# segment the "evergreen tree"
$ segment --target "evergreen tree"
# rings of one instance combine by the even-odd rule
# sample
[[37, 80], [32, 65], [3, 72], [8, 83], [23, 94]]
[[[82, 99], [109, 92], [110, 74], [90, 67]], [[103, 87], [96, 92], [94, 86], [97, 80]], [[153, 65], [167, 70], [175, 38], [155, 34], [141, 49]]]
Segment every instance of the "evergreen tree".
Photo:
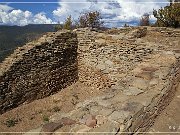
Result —
[[157, 26], [164, 27], [180, 27], [180, 3], [176, 0], [174, 1], [170, 0], [170, 5], [160, 9], [158, 11], [156, 10], [153, 11], [153, 14], [156, 19], [157, 17], [157, 21], [155, 25]]
[[70, 15], [69, 18], [68, 16], [63, 26], [64, 29], [71, 30], [72, 29], [72, 25], [73, 23]]
[[54, 26], [54, 31], [62, 30], [63, 28], [62, 23], [61, 25], [59, 21], [58, 24]]
[[93, 12], [86, 12], [82, 14], [79, 18], [78, 23], [79, 21], [79, 27], [85, 28], [84, 27], [96, 28], [100, 28], [103, 24], [103, 21], [102, 23], [101, 18], [102, 20], [100, 12], [96, 11], [91, 11]]

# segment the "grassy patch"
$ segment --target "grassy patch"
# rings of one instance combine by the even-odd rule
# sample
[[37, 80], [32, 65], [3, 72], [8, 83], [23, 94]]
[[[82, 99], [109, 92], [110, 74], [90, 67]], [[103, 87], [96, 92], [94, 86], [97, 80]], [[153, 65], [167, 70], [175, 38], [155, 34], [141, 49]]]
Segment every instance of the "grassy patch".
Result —
[[43, 116], [43, 121], [45, 122], [49, 122], [49, 117], [46, 115]]
[[14, 118], [10, 119], [7, 119], [5, 123], [5, 124], [7, 127], [11, 127], [15, 126], [18, 122], [18, 120]]

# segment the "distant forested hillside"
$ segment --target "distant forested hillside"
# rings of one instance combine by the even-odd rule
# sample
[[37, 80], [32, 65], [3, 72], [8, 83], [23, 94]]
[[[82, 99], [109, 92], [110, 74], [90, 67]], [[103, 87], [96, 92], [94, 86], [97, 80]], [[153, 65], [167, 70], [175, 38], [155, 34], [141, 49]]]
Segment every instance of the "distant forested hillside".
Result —
[[31, 24], [33, 25], [22, 26], [24, 27], [18, 26], [1, 26], [0, 24], [0, 61], [1, 63], [4, 59], [6, 57], [12, 53], [14, 49], [23, 45], [28, 42], [33, 40], [36, 39], [41, 36], [47, 32], [53, 32], [55, 30], [54, 27], [56, 25], [50, 24]]

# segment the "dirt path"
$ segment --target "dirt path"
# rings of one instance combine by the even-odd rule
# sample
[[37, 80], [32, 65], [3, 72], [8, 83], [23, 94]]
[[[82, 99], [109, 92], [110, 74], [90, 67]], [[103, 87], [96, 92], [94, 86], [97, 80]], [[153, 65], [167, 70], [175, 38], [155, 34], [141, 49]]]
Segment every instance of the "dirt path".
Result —
[[[180, 133], [180, 83], [179, 86], [178, 86], [176, 94], [174, 98], [164, 111], [163, 110], [162, 114], [158, 117], [157, 118], [154, 125], [151, 127], [150, 132], [170, 132], [168, 133], [162, 133], [168, 135], [168, 134], [171, 135], [169, 134], [177, 135], [175, 134], [179, 135]], [[169, 133], [171, 132], [178, 132], [176, 133]], [[153, 133], [156, 134], [158, 133]]]
[[88, 87], [79, 82], [76, 82], [76, 83], [66, 88], [51, 96], [42, 99], [36, 100], [28, 104], [22, 105], [1, 115], [0, 116], [0, 132], [25, 132], [37, 127], [38, 126], [48, 121], [48, 117], [55, 113], [60, 111], [63, 112], [67, 112], [73, 109], [75, 105], [76, 104], [90, 97], [101, 95], [103, 92], [99, 90], [94, 88]]

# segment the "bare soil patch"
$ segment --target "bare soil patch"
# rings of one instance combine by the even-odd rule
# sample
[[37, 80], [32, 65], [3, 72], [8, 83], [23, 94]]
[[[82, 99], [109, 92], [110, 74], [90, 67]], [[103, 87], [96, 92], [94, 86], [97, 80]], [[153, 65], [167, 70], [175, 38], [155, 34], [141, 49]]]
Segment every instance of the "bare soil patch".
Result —
[[48, 122], [49, 118], [53, 113], [61, 111], [63, 112], [67, 112], [73, 110], [74, 107], [77, 103], [89, 98], [90, 97], [101, 95], [103, 92], [95, 88], [88, 87], [81, 83], [82, 82], [78, 82], [74, 84], [64, 89], [63, 89], [59, 92], [58, 93], [46, 98], [37, 100], [31, 103], [20, 106], [1, 115], [0, 116], [0, 131], [3, 132], [25, 132], [47, 122]]

